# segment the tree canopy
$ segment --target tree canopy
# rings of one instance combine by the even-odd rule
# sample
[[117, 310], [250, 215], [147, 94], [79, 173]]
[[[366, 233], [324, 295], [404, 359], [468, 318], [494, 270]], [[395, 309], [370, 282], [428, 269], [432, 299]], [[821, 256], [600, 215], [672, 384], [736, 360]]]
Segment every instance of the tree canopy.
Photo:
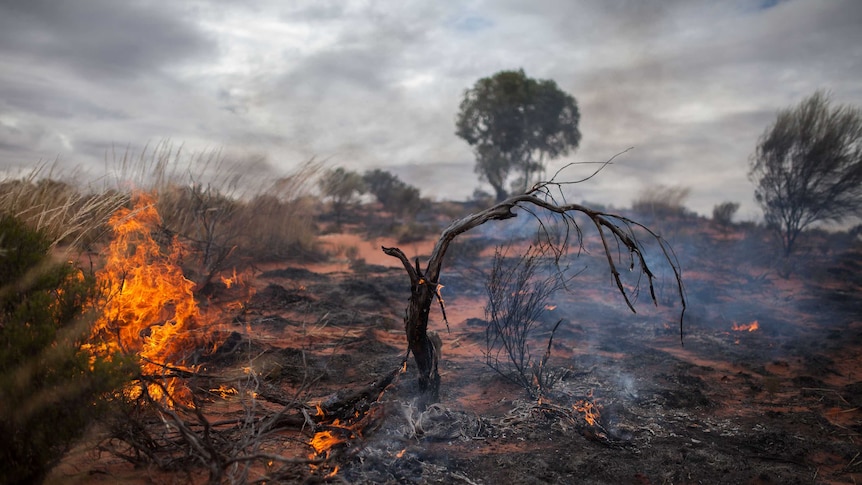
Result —
[[512, 173], [520, 174], [512, 184], [514, 193], [524, 193], [544, 169], [546, 160], [566, 155], [578, 147], [581, 137], [578, 127], [580, 116], [576, 100], [570, 95], [559, 89], [554, 80], [538, 80], [529, 78], [522, 69], [515, 71], [501, 71], [490, 77], [479, 79], [473, 87], [465, 91], [456, 120], [456, 134], [472, 146], [476, 157], [475, 172], [494, 188], [499, 202], [508, 196], [506, 185]]
[[749, 177], [756, 184], [755, 197], [763, 209], [766, 221], [780, 236], [785, 256], [792, 254], [798, 237], [807, 226], [818, 221], [839, 221], [850, 215], [859, 215], [862, 204], [862, 109], [845, 105], [832, 107], [827, 93], [818, 91], [792, 108], [779, 111], [776, 120], [762, 133], [751, 161]]
[[344, 169], [342, 166], [325, 172], [318, 182], [323, 195], [331, 198], [334, 212], [338, 221], [340, 222], [341, 216], [347, 207], [355, 202], [358, 196], [364, 194], [367, 189], [365, 182], [362, 176], [356, 172]]
[[384, 209], [400, 216], [415, 214], [421, 207], [423, 202], [419, 189], [402, 181], [395, 175], [387, 171], [376, 169], [364, 173], [363, 179], [370, 193], [383, 205]]

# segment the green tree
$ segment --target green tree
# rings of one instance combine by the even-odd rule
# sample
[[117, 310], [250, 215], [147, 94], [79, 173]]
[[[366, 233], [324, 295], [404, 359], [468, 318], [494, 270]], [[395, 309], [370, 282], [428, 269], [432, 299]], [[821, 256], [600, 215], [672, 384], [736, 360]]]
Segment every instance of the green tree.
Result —
[[848, 216], [857, 215], [862, 207], [862, 112], [859, 108], [844, 105], [832, 107], [826, 93], [818, 91], [795, 107], [779, 111], [776, 120], [762, 133], [751, 161], [749, 177], [756, 184], [755, 198], [763, 210], [767, 224], [776, 231], [781, 241], [785, 256], [790, 256], [802, 231], [816, 221], [839, 221]]
[[358, 196], [364, 194], [367, 190], [367, 186], [363, 178], [359, 173], [347, 170], [342, 167], [337, 167], [339, 168], [327, 170], [322, 176], [319, 181], [319, 186], [324, 196], [331, 198], [333, 211], [336, 217], [336, 220], [339, 224], [346, 209], [353, 204], [357, 202]]
[[376, 169], [372, 171], [368, 171], [362, 176], [370, 193], [383, 205], [384, 209], [401, 216], [414, 214], [420, 210], [424, 202], [421, 196], [419, 189], [402, 181], [395, 175], [387, 171]]
[[45, 233], [33, 231], [16, 218], [3, 214], [0, 218], [0, 434], [3, 438], [0, 448], [0, 483], [39, 483], [104, 407], [105, 401], [99, 397], [123, 383], [133, 370], [129, 360], [113, 355], [111, 360], [93, 359], [83, 347], [89, 335], [91, 321], [85, 311], [95, 291], [94, 279], [86, 276], [69, 264], [53, 264], [48, 252], [50, 245]]
[[471, 89], [466, 90], [456, 120], [456, 134], [472, 146], [476, 157], [476, 173], [494, 188], [498, 202], [509, 196], [505, 186], [511, 173], [519, 174], [513, 184], [513, 190], [523, 194], [545, 168], [546, 160], [566, 155], [578, 147], [581, 137], [578, 127], [580, 116], [576, 100], [570, 95], [559, 89], [554, 80], [537, 80], [527, 77], [522, 69], [517, 71], [501, 71], [490, 77], [479, 79]]

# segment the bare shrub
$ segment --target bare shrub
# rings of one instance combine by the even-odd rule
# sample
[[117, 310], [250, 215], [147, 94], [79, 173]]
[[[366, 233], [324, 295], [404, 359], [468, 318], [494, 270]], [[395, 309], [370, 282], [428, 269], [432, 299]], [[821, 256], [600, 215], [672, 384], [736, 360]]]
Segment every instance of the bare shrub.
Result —
[[[150, 395], [147, 385], [142, 385], [140, 396], [130, 401], [108, 421], [109, 429], [99, 448], [138, 466], [153, 465], [164, 471], [182, 471], [192, 476], [196, 470], [204, 470], [210, 483], [261, 483], [301, 477], [306, 474], [307, 466], [322, 460], [283, 452], [289, 439], [280, 437], [276, 432], [284, 427], [286, 414], [302, 409], [305, 405], [299, 398], [308, 390], [306, 384], [292, 397], [278, 398], [280, 410], [273, 410], [258, 397], [265, 394], [266, 385], [250, 365], [243, 376], [232, 381], [223, 381], [218, 389], [211, 389], [212, 380], [203, 376], [187, 376], [190, 389], [194, 390], [189, 404], [174, 401], [174, 406], [167, 405], [165, 399], [157, 399]], [[210, 408], [209, 403], [220, 398], [217, 393], [226, 393], [231, 400], [237, 401], [241, 410], [228, 416], [221, 416]], [[162, 379], [155, 377], [145, 382], [162, 385]], [[162, 386], [162, 391], [167, 395], [168, 389]]]
[[532, 398], [537, 398], [554, 384], [546, 366], [550, 355], [551, 343], [559, 322], [551, 328], [546, 352], [538, 361], [531, 352], [531, 343], [535, 343], [537, 332], [549, 330], [543, 327], [541, 320], [549, 298], [553, 293], [565, 285], [565, 281], [553, 261], [547, 261], [548, 245], [535, 245], [519, 256], [510, 258], [506, 256], [506, 251], [498, 247], [495, 252], [493, 268], [486, 285], [488, 301], [485, 307], [485, 315], [488, 322], [484, 352], [486, 364], [502, 376], [526, 389]]

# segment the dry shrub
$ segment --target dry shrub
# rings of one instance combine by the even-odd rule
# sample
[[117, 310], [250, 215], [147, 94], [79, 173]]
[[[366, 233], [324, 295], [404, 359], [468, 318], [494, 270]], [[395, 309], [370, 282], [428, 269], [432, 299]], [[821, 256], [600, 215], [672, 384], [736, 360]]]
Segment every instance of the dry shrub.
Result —
[[269, 194], [264, 194], [254, 198], [245, 205], [241, 211], [244, 218], [244, 231], [240, 251], [244, 254], [262, 259], [320, 256], [316, 242], [317, 232], [314, 221], [318, 206], [317, 200], [310, 197], [303, 197], [293, 200], [284, 200]]
[[291, 173], [274, 181], [265, 169], [257, 177], [247, 164], [261, 164], [260, 160], [243, 161], [229, 160], [219, 151], [187, 153], [165, 141], [134, 155], [128, 150], [121, 155], [113, 154], [108, 176], [100, 179], [101, 189], [84, 192], [74, 183], [64, 181], [55, 165], [40, 165], [21, 179], [0, 181], [0, 212], [18, 217], [30, 226], [45, 233], [54, 244], [65, 244], [77, 249], [87, 247], [107, 234], [107, 220], [117, 209], [128, 205], [133, 192], [140, 191], [152, 194], [162, 221], [161, 233], [166, 239], [179, 238], [192, 252], [183, 270], [202, 287], [221, 271], [240, 266], [247, 260], [317, 256], [318, 250], [316, 245], [317, 231], [314, 221], [319, 203], [311, 192], [322, 169], [322, 163], [310, 160]]
[[127, 203], [129, 199], [128, 194], [111, 190], [105, 190], [89, 193], [82, 193], [73, 182], [64, 181], [54, 165], [40, 164], [22, 178], [0, 182], [0, 213], [7, 214], [18, 218], [33, 229], [44, 233], [53, 246], [60, 244], [67, 245], [75, 249], [89, 245], [105, 233], [107, 220], [113, 212]]
[[[495, 253], [493, 269], [486, 284], [488, 300], [484, 310], [488, 323], [484, 353], [486, 364], [500, 375], [525, 389], [534, 399], [553, 386], [554, 378], [548, 368], [553, 336], [561, 321], [549, 329], [542, 322], [542, 316], [545, 312], [547, 303], [552, 294], [565, 285], [565, 279], [548, 255], [552, 248], [548, 245], [531, 246], [525, 253], [515, 257], [506, 257], [506, 251], [498, 247]], [[538, 333], [544, 331], [549, 332], [547, 348], [542, 357], [537, 359], [530, 348], [536, 343]]]
[[117, 185], [133, 187], [153, 194], [166, 232], [179, 237], [194, 250], [195, 268], [186, 268], [202, 286], [221, 270], [239, 266], [250, 259], [305, 257], [316, 253], [317, 232], [314, 222], [319, 201], [311, 196], [323, 164], [314, 160], [307, 161], [290, 174], [278, 178], [273, 182], [268, 170], [261, 171], [259, 176], [248, 170], [246, 164], [260, 164], [260, 160], [242, 161], [228, 160], [219, 150], [186, 154], [164, 141], [149, 152], [145, 151], [135, 159], [127, 153], [115, 160]]
[[273, 258], [321, 256], [317, 244], [317, 229], [314, 222], [320, 206], [319, 200], [311, 194], [311, 190], [315, 185], [314, 181], [322, 172], [322, 164], [311, 159], [289, 175], [278, 179], [264, 191], [247, 202], [240, 212], [244, 233], [242, 251], [247, 254], [263, 258]]

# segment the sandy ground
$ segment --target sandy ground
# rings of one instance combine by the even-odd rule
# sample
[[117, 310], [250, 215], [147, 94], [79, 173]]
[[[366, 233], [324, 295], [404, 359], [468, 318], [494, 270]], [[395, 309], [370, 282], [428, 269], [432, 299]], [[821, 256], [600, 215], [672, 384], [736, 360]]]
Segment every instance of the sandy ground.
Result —
[[[297, 468], [297, 475], [284, 483], [304, 480], [361, 483], [776, 483], [856, 483], [862, 479], [859, 441], [862, 437], [862, 329], [859, 276], [846, 276], [862, 266], [862, 253], [852, 252], [817, 263], [821, 271], [782, 279], [765, 267], [736, 263], [734, 253], [743, 236], [713, 242], [703, 251], [680, 249], [689, 302], [684, 345], [679, 344], [679, 306], [666, 297], [656, 309], [642, 298], [634, 315], [626, 309], [602, 265], [590, 262], [568, 291], [554, 295], [531, 343], [534, 360], [544, 355], [551, 325], [562, 318], [546, 371], [557, 378], [541, 400], [530, 399], [525, 391], [485, 365], [486, 333], [483, 280], [490, 263], [487, 250], [474, 264], [443, 269], [448, 328], [435, 308], [430, 323], [443, 342], [440, 403], [423, 411], [417, 407], [413, 362], [367, 410], [374, 417], [359, 421], [368, 427], [340, 445], [321, 469]], [[245, 284], [255, 292], [241, 307], [231, 304], [244, 290], [224, 290], [213, 299], [210, 311], [221, 313], [222, 328], [239, 333], [255, 352], [253, 365], [275, 389], [289, 395], [303, 372], [321, 376], [305, 399], [319, 402], [346, 390], [362, 388], [399, 366], [406, 347], [401, 318], [410, 289], [401, 264], [378, 249], [396, 242], [383, 238], [367, 241], [352, 233], [323, 236], [335, 259], [325, 264], [282, 263], [263, 266]], [[188, 474], [132, 466], [115, 457], [92, 451], [94, 436], [69, 455], [50, 478], [54, 483], [204, 483], [206, 474], [196, 467]], [[307, 430], [284, 432], [304, 456], [312, 433]], [[401, 247], [410, 258], [430, 254], [434, 240]], [[245, 362], [213, 361], [208, 372], [231, 373]], [[587, 401], [602, 416], [591, 426], [577, 407]], [[757, 320], [757, 331], [732, 330]], [[301, 353], [307, 362], [301, 369], [293, 358]], [[360, 258], [366, 264], [360, 272], [353, 271]]]

